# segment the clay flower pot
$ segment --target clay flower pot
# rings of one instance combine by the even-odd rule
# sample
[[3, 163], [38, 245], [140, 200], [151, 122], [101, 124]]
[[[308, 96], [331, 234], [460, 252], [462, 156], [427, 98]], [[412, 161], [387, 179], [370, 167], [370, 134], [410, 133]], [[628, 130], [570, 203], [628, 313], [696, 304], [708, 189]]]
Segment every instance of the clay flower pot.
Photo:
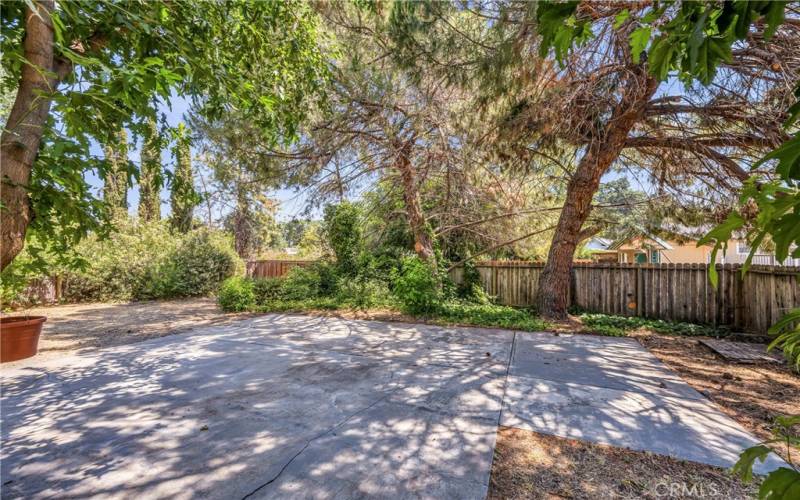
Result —
[[43, 324], [47, 318], [43, 316], [18, 316], [16, 317], [0, 317], [0, 362], [9, 362], [27, 358], [36, 355], [38, 350], [38, 343]]

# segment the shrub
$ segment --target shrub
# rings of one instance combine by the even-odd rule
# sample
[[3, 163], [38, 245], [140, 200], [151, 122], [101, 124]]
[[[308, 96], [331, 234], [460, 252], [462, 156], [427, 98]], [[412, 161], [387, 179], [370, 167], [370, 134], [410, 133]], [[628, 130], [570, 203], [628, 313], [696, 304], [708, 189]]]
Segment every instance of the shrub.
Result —
[[363, 242], [361, 228], [361, 215], [358, 206], [349, 202], [343, 202], [337, 205], [329, 205], [325, 208], [323, 226], [323, 236], [327, 245], [333, 253], [339, 275], [354, 275], [358, 273], [359, 267], [359, 258], [362, 252]]
[[413, 256], [404, 258], [398, 271], [393, 274], [393, 293], [400, 302], [404, 310], [412, 314], [429, 313], [435, 311], [441, 303], [442, 297], [439, 280], [431, 267], [417, 257]]
[[207, 295], [217, 290], [222, 282], [227, 278], [234, 275], [241, 267], [240, 260], [228, 238], [220, 233], [204, 229], [200, 229], [191, 232], [182, 237], [169, 260], [169, 264], [173, 270], [171, 281], [168, 285], [170, 292], [169, 296], [190, 296]]
[[339, 280], [338, 268], [333, 264], [327, 261], [316, 261], [306, 268], [310, 271], [317, 274], [319, 282], [319, 294], [328, 296], [332, 296], [337, 293]]
[[91, 236], [79, 244], [75, 251], [89, 263], [84, 269], [71, 271], [66, 277], [65, 298], [70, 301], [102, 300], [107, 301], [123, 301], [206, 295], [216, 290], [224, 279], [231, 276], [242, 267], [241, 261], [235, 253], [229, 238], [218, 232], [200, 229], [184, 234], [171, 232], [167, 222], [137, 223], [120, 220], [118, 230], [106, 239]]
[[345, 277], [340, 280], [336, 297], [337, 301], [355, 308], [364, 310], [381, 305], [388, 305], [391, 301], [391, 296], [385, 283], [374, 279], [369, 279], [364, 277], [350, 278]]
[[308, 299], [317, 297], [321, 294], [322, 284], [322, 279], [317, 269], [313, 267], [306, 268], [300, 267], [293, 267], [286, 275], [281, 286], [281, 294], [283, 299], [291, 301]]
[[224, 281], [219, 289], [218, 298], [218, 303], [223, 310], [227, 312], [235, 312], [246, 311], [252, 308], [255, 304], [255, 297], [253, 280], [243, 277], [231, 277]]
[[256, 304], [262, 306], [270, 302], [282, 299], [282, 290], [281, 290], [283, 283], [281, 278], [261, 278], [253, 280], [254, 299]]
[[463, 278], [456, 288], [456, 295], [462, 299], [479, 304], [487, 304], [491, 303], [491, 298], [484, 290], [481, 284], [480, 275], [475, 266], [470, 260], [463, 265]]

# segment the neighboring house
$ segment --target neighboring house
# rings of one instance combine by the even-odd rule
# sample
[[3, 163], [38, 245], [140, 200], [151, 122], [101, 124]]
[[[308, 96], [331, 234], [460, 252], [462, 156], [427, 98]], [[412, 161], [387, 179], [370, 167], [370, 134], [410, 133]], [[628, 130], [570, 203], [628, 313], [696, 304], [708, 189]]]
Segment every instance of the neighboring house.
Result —
[[[712, 247], [708, 245], [697, 246], [697, 239], [687, 238], [662, 238], [643, 231], [635, 231], [613, 242], [599, 238], [592, 239], [586, 246], [592, 253], [592, 260], [596, 262], [640, 263], [691, 263], [706, 264], [710, 262]], [[727, 248], [718, 252], [716, 262], [724, 264], [739, 264], [745, 262], [750, 248], [744, 240], [733, 239], [728, 242]], [[800, 266], [800, 259], [788, 259], [780, 264], [771, 252], [758, 251], [751, 262], [760, 265], [777, 265]]]

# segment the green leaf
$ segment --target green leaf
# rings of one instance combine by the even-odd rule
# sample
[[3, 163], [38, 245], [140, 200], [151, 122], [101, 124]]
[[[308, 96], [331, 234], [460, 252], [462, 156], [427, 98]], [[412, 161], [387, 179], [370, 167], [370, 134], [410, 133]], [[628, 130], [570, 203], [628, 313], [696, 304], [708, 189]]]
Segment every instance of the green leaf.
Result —
[[784, 467], [774, 471], [767, 475], [759, 489], [759, 498], [773, 500], [797, 500], [800, 496], [800, 472]]
[[613, 27], [615, 30], [620, 28], [625, 21], [630, 17], [630, 13], [628, 9], [624, 9], [624, 10], [617, 14], [614, 21]]
[[740, 454], [740, 458], [734, 465], [731, 472], [745, 482], [750, 482], [753, 477], [753, 468], [755, 460], [758, 459], [763, 463], [772, 451], [768, 446], [761, 444], [746, 449]]
[[774, 35], [780, 25], [784, 22], [785, 14], [785, 2], [781, 1], [768, 2], [768, 6], [765, 15], [765, 19], [767, 24], [767, 28], [764, 33], [764, 37], [767, 41]]
[[633, 31], [629, 37], [632, 57], [635, 63], [640, 63], [640, 56], [647, 46], [651, 35], [651, 26], [642, 26]]
[[670, 70], [672, 69], [674, 56], [677, 49], [673, 41], [663, 34], [653, 42], [649, 54], [648, 61], [651, 73], [660, 80], [665, 80]]

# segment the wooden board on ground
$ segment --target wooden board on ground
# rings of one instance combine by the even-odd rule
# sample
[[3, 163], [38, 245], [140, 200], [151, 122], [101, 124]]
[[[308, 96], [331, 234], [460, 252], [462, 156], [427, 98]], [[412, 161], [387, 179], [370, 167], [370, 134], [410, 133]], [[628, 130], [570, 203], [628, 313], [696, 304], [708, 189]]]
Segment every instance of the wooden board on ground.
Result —
[[713, 339], [704, 339], [699, 342], [706, 346], [729, 361], [741, 363], [770, 362], [778, 363], [782, 362], [782, 358], [778, 355], [774, 353], [767, 353], [765, 344], [756, 344]]

